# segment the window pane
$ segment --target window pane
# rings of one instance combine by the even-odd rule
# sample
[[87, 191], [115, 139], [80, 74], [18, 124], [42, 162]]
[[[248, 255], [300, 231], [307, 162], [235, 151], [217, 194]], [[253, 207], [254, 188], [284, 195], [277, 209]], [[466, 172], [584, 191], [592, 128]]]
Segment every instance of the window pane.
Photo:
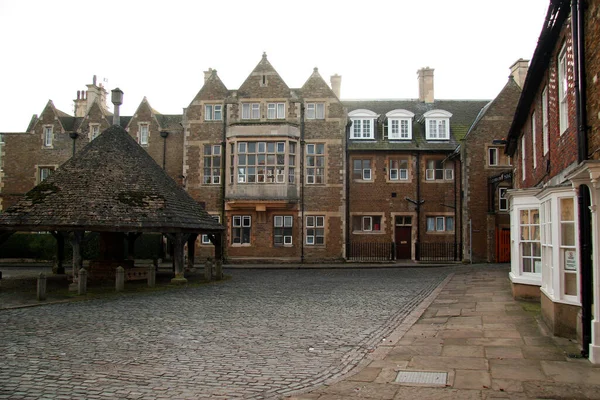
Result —
[[562, 223], [561, 226], [561, 245], [566, 246], [575, 246], [575, 224], [573, 223]]
[[561, 221], [574, 221], [574, 202], [572, 198], [561, 198], [560, 200], [561, 214]]
[[319, 119], [324, 119], [324, 104], [320, 103], [315, 106], [317, 107], [316, 114], [316, 118]]

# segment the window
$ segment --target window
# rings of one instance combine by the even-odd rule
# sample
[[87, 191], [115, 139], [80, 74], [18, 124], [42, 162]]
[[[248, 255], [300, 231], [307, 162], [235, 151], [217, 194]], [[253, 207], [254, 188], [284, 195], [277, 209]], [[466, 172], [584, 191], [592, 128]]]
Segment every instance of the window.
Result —
[[203, 184], [220, 184], [221, 170], [221, 145], [204, 145], [204, 173]]
[[292, 245], [292, 238], [293, 216], [274, 216], [274, 246], [288, 246]]
[[521, 135], [521, 165], [522, 169], [521, 173], [523, 182], [525, 180], [526, 172], [526, 162], [525, 157], [526, 153], [525, 144], [525, 135]]
[[427, 216], [427, 232], [450, 232], [454, 231], [454, 217], [448, 216]]
[[412, 224], [412, 216], [396, 216], [395, 219], [395, 225], [398, 226], [411, 226]]
[[242, 103], [242, 119], [260, 119], [260, 104], [258, 103]]
[[[286, 183], [286, 175], [285, 171], [286, 165], [286, 142], [237, 142], [237, 183]], [[294, 149], [291, 148], [292, 144], [290, 141], [290, 155], [288, 155], [288, 180], [293, 178], [295, 170], [291, 163], [295, 163], [295, 155], [291, 153], [292, 149], [295, 153], [295, 143], [293, 143]]]
[[532, 153], [533, 169], [537, 168], [537, 159], [536, 138], [536, 128], [535, 113], [534, 111], [531, 115], [531, 124], [532, 146]]
[[222, 120], [222, 105], [205, 105], [205, 120], [208, 121], [218, 121]]
[[324, 179], [325, 159], [324, 153], [325, 145], [321, 143], [319, 144], [306, 144], [306, 167], [306, 184], [321, 184], [325, 183]]
[[575, 218], [575, 209], [574, 198], [559, 198], [560, 232], [560, 256], [564, 267], [563, 286], [563, 293], [568, 296], [578, 296], [578, 260], [576, 242], [576, 236], [577, 232]]
[[99, 124], [90, 124], [90, 140], [94, 140], [100, 133], [100, 128]]
[[500, 187], [498, 193], [498, 205], [499, 211], [508, 211], [509, 207], [508, 199], [506, 198], [507, 188], [503, 187]]
[[497, 166], [498, 164], [498, 148], [493, 148], [493, 147], [488, 149], [488, 165], [493, 166]]
[[52, 147], [53, 141], [53, 127], [51, 126], [46, 126], [43, 128], [44, 136], [44, 147]]
[[549, 150], [549, 137], [548, 104], [547, 89], [545, 86], [542, 93], [542, 100], [541, 98], [542, 106], [542, 129], [543, 139], [542, 137], [543, 143], [543, 155], [547, 154]]
[[371, 160], [367, 159], [354, 159], [353, 162], [353, 179], [358, 180], [363, 180], [368, 181], [372, 180], [371, 167]]
[[441, 180], [453, 180], [453, 165], [445, 166], [444, 160], [428, 160], [427, 163], [426, 176], [426, 180], [430, 181]]
[[285, 117], [285, 103], [268, 103], [267, 106], [267, 118], [270, 119], [284, 119]]
[[50, 174], [54, 171], [54, 167], [38, 167], [38, 183], [40, 183], [50, 176]]
[[249, 244], [251, 235], [251, 216], [244, 215], [246, 216], [233, 216], [232, 231], [232, 244]]
[[426, 112], [423, 116], [425, 121], [426, 137], [427, 140], [448, 140], [450, 132], [450, 117], [452, 117], [452, 114], [446, 111], [442, 110], [433, 110]]
[[558, 59], [558, 89], [559, 111], [559, 120], [560, 134], [562, 135], [568, 127], [568, 115], [567, 92], [568, 88], [567, 67], [567, 54], [566, 43], [560, 51]]
[[541, 255], [540, 232], [540, 228], [539, 209], [521, 209], [519, 214], [520, 218], [519, 225], [521, 253], [521, 264], [523, 273], [541, 273]]
[[347, 115], [352, 120], [352, 125], [350, 133], [350, 139], [374, 139], [374, 132], [376, 125], [376, 121], [379, 115], [369, 110], [363, 109], [360, 109], [352, 111]]
[[[204, 233], [201, 237], [201, 243], [205, 245], [209, 245], [213, 243], [210, 240], [209, 235], [205, 234]], [[210, 216], [216, 220], [216, 221], [220, 223], [221, 222], [220, 217], [220, 215], [212, 215]]]
[[448, 138], [447, 120], [443, 119], [429, 119], [427, 127], [427, 140], [444, 140]]
[[148, 145], [149, 135], [149, 125], [147, 124], [140, 124], [139, 127], [139, 141], [140, 145]]
[[396, 160], [389, 160], [389, 180], [395, 181], [400, 180], [408, 180], [408, 159], [398, 159]]
[[289, 142], [288, 166], [288, 183], [294, 184], [295, 180], [295, 161], [296, 155], [295, 157], [296, 147], [296, 142]]
[[353, 231], [358, 232], [372, 232], [381, 233], [381, 216], [377, 216], [373, 215], [374, 216], [353, 216], [352, 220], [353, 224]]
[[306, 119], [323, 119], [325, 118], [324, 113], [324, 103], [307, 103], [306, 112]]
[[306, 245], [324, 245], [325, 220], [325, 216], [306, 216], [306, 239], [305, 241]]
[[404, 140], [411, 139], [410, 124], [410, 120], [406, 119], [393, 119], [389, 121], [388, 130], [389, 128], [388, 137], [390, 139], [397, 139]]

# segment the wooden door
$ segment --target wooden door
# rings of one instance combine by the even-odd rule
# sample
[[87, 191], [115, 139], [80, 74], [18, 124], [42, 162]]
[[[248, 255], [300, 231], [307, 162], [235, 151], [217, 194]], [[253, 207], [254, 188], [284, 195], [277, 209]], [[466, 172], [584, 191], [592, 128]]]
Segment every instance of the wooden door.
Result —
[[504, 228], [496, 228], [496, 262], [503, 263], [510, 262], [510, 229]]
[[412, 259], [411, 238], [411, 233], [412, 229], [411, 226], [395, 226], [396, 259]]

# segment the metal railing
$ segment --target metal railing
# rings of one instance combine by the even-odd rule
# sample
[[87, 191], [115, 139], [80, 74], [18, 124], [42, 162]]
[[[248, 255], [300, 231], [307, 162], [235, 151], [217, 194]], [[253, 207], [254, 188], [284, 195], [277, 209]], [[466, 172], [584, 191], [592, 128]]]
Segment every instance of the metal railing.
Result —
[[348, 249], [348, 260], [353, 261], [390, 261], [395, 259], [395, 247], [393, 242], [380, 243], [368, 242], [350, 242]]
[[418, 242], [415, 244], [416, 254], [416, 259], [419, 261], [461, 261], [461, 255], [462, 244], [460, 242], [456, 243], [452, 242], [426, 243]]

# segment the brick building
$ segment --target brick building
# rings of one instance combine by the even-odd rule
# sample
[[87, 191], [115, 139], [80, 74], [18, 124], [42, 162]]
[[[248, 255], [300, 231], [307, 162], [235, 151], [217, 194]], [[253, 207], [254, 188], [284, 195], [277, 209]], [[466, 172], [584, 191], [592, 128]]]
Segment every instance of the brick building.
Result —
[[422, 260], [461, 260], [462, 238], [461, 168], [460, 158], [455, 150], [488, 100], [434, 100], [433, 69], [425, 68], [418, 71], [419, 98], [406, 100], [372, 100], [344, 101], [351, 124], [349, 131], [347, 175], [349, 191], [348, 201], [349, 251], [348, 259], [360, 258], [365, 243], [380, 244], [380, 251], [388, 251], [384, 244], [392, 245], [395, 259]]
[[510, 262], [510, 230], [509, 207], [505, 192], [512, 187], [512, 173], [511, 158], [504, 154], [504, 143], [512, 122], [514, 114], [528, 66], [528, 61], [520, 59], [511, 66], [509, 80], [496, 98], [483, 108], [459, 147], [463, 170], [462, 177], [463, 199], [462, 241], [464, 245], [464, 259], [476, 262]]
[[[0, 172], [0, 210], [4, 210], [14, 204], [27, 192], [47, 177], [54, 170], [106, 129], [113, 124], [113, 115], [108, 110], [106, 103], [106, 91], [101, 84], [97, 86], [95, 76], [92, 84], [87, 85], [87, 90], [77, 92], [77, 97], [74, 101], [74, 117], [56, 108], [51, 100], [47, 104], [39, 116], [35, 114], [25, 132], [2, 134], [4, 143], [0, 148], [4, 155]], [[120, 123], [152, 156], [159, 165], [163, 165], [169, 175], [178, 182], [182, 182], [182, 163], [183, 129], [180, 123], [181, 116], [162, 115], [152, 109], [145, 98], [133, 117], [120, 117]]]
[[600, 62], [598, 58], [598, 14], [600, 6], [598, 1], [566, 1], [552, 0], [529, 70], [510, 131], [506, 151], [514, 160], [514, 190], [509, 191], [512, 241], [511, 278], [514, 296], [540, 298], [543, 318], [554, 334], [577, 339], [582, 342], [582, 354], [595, 363], [600, 363], [600, 260], [597, 205], [600, 200], [597, 183], [600, 170], [598, 149], [598, 90], [597, 85]]
[[[188, 192], [227, 227], [226, 257], [229, 261], [263, 259], [284, 261], [319, 260], [343, 260], [344, 182], [344, 156], [346, 113], [338, 98], [315, 69], [302, 88], [290, 89], [264, 55], [261, 60], [237, 91], [226, 89], [215, 70], [206, 71], [204, 85], [184, 112], [185, 143], [184, 148], [184, 172]], [[212, 255], [212, 246], [202, 238], [200, 255]]]

